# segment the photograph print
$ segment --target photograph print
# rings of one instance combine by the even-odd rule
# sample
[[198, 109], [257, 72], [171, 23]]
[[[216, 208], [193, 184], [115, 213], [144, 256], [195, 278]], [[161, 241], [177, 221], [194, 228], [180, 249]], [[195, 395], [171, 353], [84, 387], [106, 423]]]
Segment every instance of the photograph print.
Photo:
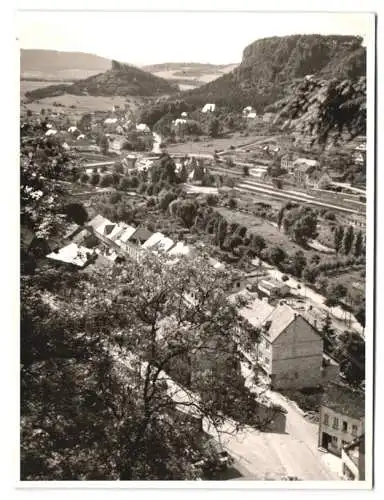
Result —
[[[78, 481], [103, 484], [169, 481], [200, 487], [213, 482], [233, 488], [247, 480], [253, 488], [270, 481], [320, 487], [371, 488], [372, 480], [373, 307], [372, 302], [374, 138], [373, 108], [374, 15], [361, 13], [171, 12], [21, 11], [17, 12], [17, 43], [20, 56], [20, 424], [19, 483], [27, 487], [53, 481], [75, 486]], [[198, 27], [198, 38], [190, 35], [188, 26]]]

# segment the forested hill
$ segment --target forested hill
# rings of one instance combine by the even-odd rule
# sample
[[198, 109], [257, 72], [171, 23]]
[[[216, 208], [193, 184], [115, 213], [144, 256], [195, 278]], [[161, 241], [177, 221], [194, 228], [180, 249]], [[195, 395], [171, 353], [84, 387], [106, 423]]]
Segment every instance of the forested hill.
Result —
[[210, 102], [236, 109], [246, 105], [252, 105], [260, 112], [268, 105], [283, 97], [286, 87], [296, 79], [300, 79], [309, 74], [323, 77], [327, 79], [354, 79], [365, 75], [366, 69], [366, 51], [362, 44], [362, 38], [355, 36], [292, 35], [283, 37], [274, 37], [257, 40], [245, 48], [240, 66], [233, 71], [205, 85], [182, 94], [184, 99], [191, 104], [199, 105]]
[[112, 67], [107, 71], [76, 82], [71, 85], [54, 85], [35, 90], [27, 93], [25, 96], [31, 99], [38, 99], [46, 97], [54, 97], [67, 93], [77, 95], [110, 96], [149, 96], [167, 94], [177, 91], [177, 87], [171, 84], [165, 79], [155, 76], [137, 67], [112, 61]]

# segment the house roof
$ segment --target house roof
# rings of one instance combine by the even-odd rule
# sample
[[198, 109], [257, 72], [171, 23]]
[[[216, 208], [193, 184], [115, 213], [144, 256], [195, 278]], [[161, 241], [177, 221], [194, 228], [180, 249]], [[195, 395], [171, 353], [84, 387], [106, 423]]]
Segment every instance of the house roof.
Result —
[[301, 166], [314, 167], [319, 165], [318, 161], [316, 160], [304, 158], [298, 158], [292, 163], [296, 166]]
[[114, 241], [120, 237], [120, 236], [125, 230], [128, 227], [127, 224], [123, 223], [124, 222], [120, 222], [115, 225], [110, 233], [109, 235], [108, 233], [108, 238]]
[[146, 228], [144, 227], [138, 227], [135, 232], [131, 235], [130, 239], [137, 239], [141, 241], [146, 241], [151, 237], [153, 233]]
[[[256, 298], [247, 305], [239, 310], [239, 314], [253, 326], [260, 328], [263, 327], [267, 328], [262, 332], [269, 340], [270, 342], [274, 342], [280, 335], [299, 315], [291, 308], [285, 305], [279, 305], [275, 307], [266, 302]], [[249, 294], [241, 293], [237, 295], [249, 296]]]
[[[256, 298], [252, 301], [251, 301], [244, 307], [239, 310], [239, 314], [245, 319], [252, 325], [256, 327], [260, 327], [266, 319], [272, 312], [274, 308], [267, 302], [262, 301]], [[246, 293], [241, 293], [231, 296], [234, 297], [238, 297], [242, 296], [246, 298], [250, 295]]]
[[119, 245], [121, 245], [121, 243], [126, 243], [135, 232], [136, 230], [136, 228], [132, 226], [127, 226], [123, 231], [118, 237], [115, 242]]
[[106, 221], [107, 221], [107, 219], [98, 213], [92, 220], [88, 222], [88, 226], [90, 226], [94, 229], [96, 230], [97, 226], [98, 227]]
[[164, 238], [165, 238], [164, 234], [163, 234], [159, 232], [155, 232], [148, 238], [142, 246], [144, 247], [142, 248], [151, 248], [154, 246]]
[[54, 260], [72, 264], [80, 267], [84, 267], [89, 260], [90, 256], [92, 255], [92, 251], [84, 247], [79, 246], [75, 243], [70, 243], [70, 244], [62, 248], [57, 252], [53, 252], [47, 255], [47, 258]]
[[272, 279], [268, 278], [270, 279], [264, 279], [259, 282], [261, 285], [270, 290], [276, 288], [289, 287], [284, 282], [280, 282], [276, 280]]
[[338, 413], [349, 416], [349, 417], [359, 419], [364, 418], [365, 412], [365, 398], [363, 392], [351, 389], [347, 386], [335, 383], [330, 383], [323, 393], [322, 401], [322, 405], [333, 410]]
[[170, 256], [171, 255], [187, 255], [191, 254], [192, 248], [184, 244], [184, 242], [180, 241], [176, 243], [176, 245], [168, 252]]
[[265, 320], [263, 326], [266, 326], [268, 328], [264, 331], [264, 335], [268, 337], [271, 342], [274, 342], [287, 327], [291, 323], [296, 319], [297, 315], [294, 310], [289, 307], [285, 305], [278, 305]]

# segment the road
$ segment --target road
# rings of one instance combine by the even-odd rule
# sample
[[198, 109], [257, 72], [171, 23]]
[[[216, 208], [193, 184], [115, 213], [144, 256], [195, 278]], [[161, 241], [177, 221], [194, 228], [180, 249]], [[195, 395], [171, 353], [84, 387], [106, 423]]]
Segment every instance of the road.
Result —
[[[287, 412], [286, 434], [266, 433], [260, 433], [252, 429], [247, 430], [234, 437], [224, 438], [228, 451], [232, 451], [242, 457], [238, 459], [242, 466], [248, 470], [251, 475], [263, 474], [267, 480], [273, 473], [277, 476], [289, 475], [297, 477], [303, 480], [339, 480], [340, 459], [318, 450], [318, 425], [310, 422], [305, 419], [302, 412], [295, 404], [276, 392], [268, 390], [264, 393], [271, 401], [284, 407]], [[263, 389], [255, 385], [250, 381], [252, 374], [244, 362], [242, 366], [242, 374], [246, 379], [248, 387], [255, 392], [260, 393]]]

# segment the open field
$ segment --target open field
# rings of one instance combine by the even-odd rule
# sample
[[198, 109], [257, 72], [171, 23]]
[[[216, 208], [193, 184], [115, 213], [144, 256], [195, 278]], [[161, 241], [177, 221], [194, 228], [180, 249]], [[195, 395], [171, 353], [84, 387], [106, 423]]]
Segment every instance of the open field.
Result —
[[239, 147], [239, 146], [266, 139], [265, 136], [256, 135], [243, 136], [238, 133], [234, 133], [231, 137], [219, 138], [204, 138], [203, 140], [196, 142], [191, 141], [183, 143], [173, 144], [167, 145], [167, 150], [171, 153], [192, 153], [213, 154], [214, 150], [226, 150], [230, 148], [230, 146]]
[[[36, 81], [24, 80], [20, 80], [20, 94], [21, 98], [24, 98], [26, 92], [32, 91], [36, 89], [45, 87], [56, 84], [59, 82], [45, 81], [47, 80]], [[68, 83], [68, 85], [72, 84], [74, 82], [70, 81], [60, 82], [62, 83]]]
[[[39, 113], [42, 108], [54, 108], [53, 103], [57, 103], [63, 107], [60, 108], [69, 108], [74, 105], [74, 108], [71, 108], [71, 114], [80, 116], [85, 113], [96, 111], [109, 111], [112, 109], [113, 105], [124, 106], [124, 104], [129, 104], [131, 111], [135, 112], [138, 107], [142, 102], [140, 98], [134, 97], [128, 97], [116, 96], [112, 97], [96, 96], [80, 96], [69, 94], [63, 94], [65, 95], [54, 97], [50, 97], [27, 103], [27, 107], [33, 111]], [[23, 82], [21, 83], [34, 84], [39, 82]]]
[[311, 258], [314, 255], [319, 254], [319, 252], [311, 249], [304, 248], [292, 241], [283, 231], [279, 231], [277, 227], [256, 216], [245, 214], [241, 212], [220, 207], [216, 210], [225, 217], [229, 223], [237, 223], [246, 227], [249, 232], [257, 234], [263, 237], [269, 246], [272, 245], [280, 245], [288, 254], [292, 254], [297, 251], [301, 250], [307, 258]]

